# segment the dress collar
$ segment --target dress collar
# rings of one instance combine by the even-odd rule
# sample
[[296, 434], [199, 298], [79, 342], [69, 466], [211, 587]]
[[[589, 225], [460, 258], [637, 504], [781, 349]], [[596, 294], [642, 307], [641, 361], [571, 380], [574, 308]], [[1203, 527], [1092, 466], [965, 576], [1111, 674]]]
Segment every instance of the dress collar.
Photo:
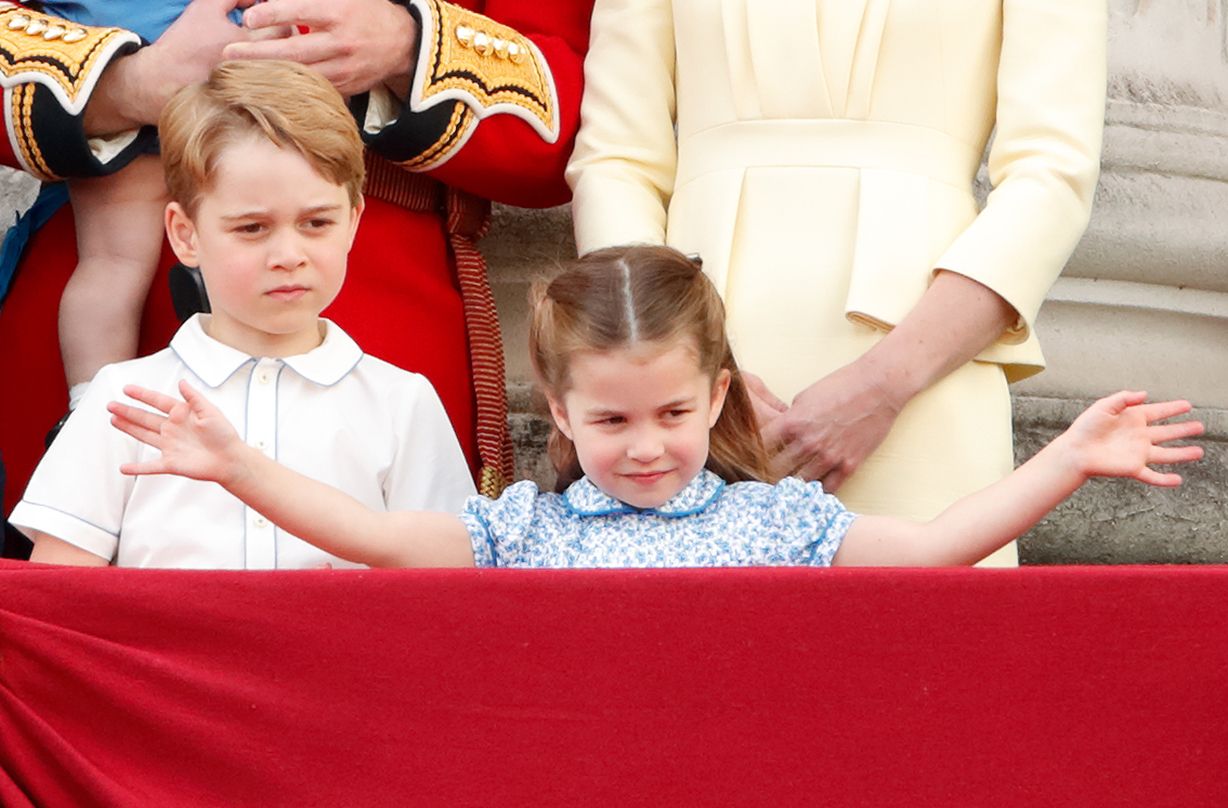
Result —
[[718, 498], [726, 484], [724, 480], [705, 468], [686, 486], [677, 494], [658, 507], [642, 509], [633, 507], [603, 492], [585, 476], [570, 485], [563, 494], [564, 503], [573, 514], [580, 516], [602, 516], [627, 513], [653, 514], [668, 517], [684, 517], [703, 511]]
[[[183, 324], [170, 342], [170, 348], [201, 381], [210, 388], [217, 388], [242, 367], [258, 359], [215, 340], [206, 333], [205, 327], [209, 321], [209, 315], [196, 314]], [[357, 344], [339, 326], [326, 319], [320, 318], [326, 329], [322, 344], [306, 353], [282, 358], [283, 362], [306, 379], [322, 386], [330, 386], [341, 380], [357, 365], [363, 354]]]

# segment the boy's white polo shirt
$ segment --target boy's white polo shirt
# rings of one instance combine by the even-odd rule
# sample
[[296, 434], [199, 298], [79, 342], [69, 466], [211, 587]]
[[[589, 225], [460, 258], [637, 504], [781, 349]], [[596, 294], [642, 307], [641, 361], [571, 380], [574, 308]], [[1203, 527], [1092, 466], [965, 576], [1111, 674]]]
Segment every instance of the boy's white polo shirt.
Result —
[[294, 470], [339, 488], [375, 510], [431, 510], [457, 514], [475, 490], [464, 456], [437, 395], [427, 379], [365, 354], [341, 328], [326, 320], [323, 344], [306, 354], [281, 359], [253, 358], [207, 336], [208, 315], [196, 315], [182, 326], [166, 349], [147, 357], [104, 367], [35, 471], [24, 495], [9, 518], [14, 525], [42, 531], [123, 566], [237, 569], [307, 568], [329, 562], [336, 566], [352, 566], [277, 528], [216, 484], [167, 475], [128, 477], [118, 473], [120, 464], [153, 458], [158, 452], [111, 427], [106, 403], [123, 399], [123, 385], [135, 384], [177, 396], [178, 381], [185, 378], [222, 411], [247, 443]]

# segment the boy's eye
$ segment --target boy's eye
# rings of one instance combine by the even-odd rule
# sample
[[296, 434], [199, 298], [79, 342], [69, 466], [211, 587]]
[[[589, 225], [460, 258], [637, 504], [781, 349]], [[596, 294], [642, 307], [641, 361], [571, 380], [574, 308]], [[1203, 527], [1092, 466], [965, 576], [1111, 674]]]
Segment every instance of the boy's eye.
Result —
[[235, 232], [243, 234], [257, 234], [263, 231], [264, 227], [262, 223], [250, 222], [238, 225], [234, 228]]
[[309, 229], [323, 229], [335, 224], [333, 220], [325, 218], [314, 218], [306, 221], [305, 226]]
[[605, 425], [619, 425], [625, 422], [626, 419], [622, 416], [608, 416], [608, 417], [601, 419], [598, 423]]
[[669, 419], [679, 419], [684, 417], [691, 411], [687, 409], [670, 409], [666, 414]]

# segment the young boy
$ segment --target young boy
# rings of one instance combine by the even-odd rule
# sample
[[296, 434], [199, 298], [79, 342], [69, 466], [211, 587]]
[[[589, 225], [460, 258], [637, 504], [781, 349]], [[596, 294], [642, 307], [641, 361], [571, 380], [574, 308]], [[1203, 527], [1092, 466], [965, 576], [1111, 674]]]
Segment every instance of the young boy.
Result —
[[330, 84], [307, 68], [288, 62], [255, 61], [222, 63], [205, 84], [184, 89], [166, 107], [158, 124], [170, 203], [164, 216], [168, 240], [181, 261], [200, 268], [210, 293], [212, 314], [192, 317], [161, 353], [103, 368], [35, 472], [10, 521], [34, 539], [33, 561], [76, 564], [200, 568], [296, 568], [348, 564], [285, 533], [216, 485], [166, 475], [133, 481], [117, 472], [121, 463], [137, 461], [153, 451], [111, 428], [105, 406], [129, 383], [174, 393], [180, 380], [189, 380], [235, 423], [248, 445], [311, 477], [330, 483], [377, 510], [421, 509], [455, 512], [474, 491], [467, 465], [437, 396], [427, 380], [365, 355], [339, 327], [318, 316], [339, 292], [362, 207], [363, 147], [347, 108]]

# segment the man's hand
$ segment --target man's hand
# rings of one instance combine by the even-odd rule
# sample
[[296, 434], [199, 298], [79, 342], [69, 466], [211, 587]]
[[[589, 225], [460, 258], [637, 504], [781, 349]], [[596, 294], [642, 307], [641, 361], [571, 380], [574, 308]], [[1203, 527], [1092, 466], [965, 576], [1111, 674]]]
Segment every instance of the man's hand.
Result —
[[85, 131], [92, 136], [112, 134], [156, 123], [165, 103], [182, 87], [204, 81], [222, 57], [226, 45], [247, 39], [250, 34], [229, 20], [227, 15], [236, 8], [246, 7], [257, 0], [193, 0], [174, 23], [152, 44], [130, 55], [118, 58], [106, 68], [85, 110], [84, 119]]
[[[225, 59], [284, 59], [298, 62], [319, 71], [345, 96], [356, 95], [383, 83], [401, 98], [407, 95], [419, 38], [418, 25], [407, 9], [388, 0], [278, 0], [253, 5], [244, 13], [244, 26], [256, 35], [256, 40], [230, 44], [224, 51]], [[274, 38], [260, 37], [262, 30], [292, 28], [303, 32], [288, 37]]]

